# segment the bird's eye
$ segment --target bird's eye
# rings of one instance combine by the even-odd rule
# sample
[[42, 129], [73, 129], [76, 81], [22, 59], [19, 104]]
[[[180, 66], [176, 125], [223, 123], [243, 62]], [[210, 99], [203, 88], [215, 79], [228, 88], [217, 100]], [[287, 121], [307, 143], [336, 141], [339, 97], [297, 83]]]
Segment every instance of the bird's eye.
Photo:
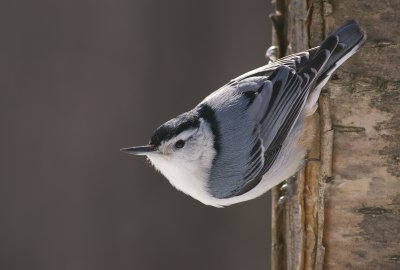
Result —
[[182, 140], [178, 140], [175, 144], [175, 147], [178, 148], [183, 148], [185, 144], [186, 143]]

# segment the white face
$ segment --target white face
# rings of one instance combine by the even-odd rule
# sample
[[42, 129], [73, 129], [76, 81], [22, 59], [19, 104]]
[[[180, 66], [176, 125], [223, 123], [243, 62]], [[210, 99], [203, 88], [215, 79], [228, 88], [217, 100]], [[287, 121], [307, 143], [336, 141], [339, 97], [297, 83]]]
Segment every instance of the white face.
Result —
[[204, 120], [200, 119], [200, 124], [198, 128], [186, 130], [182, 132], [175, 137], [167, 141], [163, 141], [156, 152], [149, 153], [148, 157], [151, 162], [170, 182], [173, 186], [196, 199], [203, 201], [210, 196], [207, 191], [207, 183], [215, 153], [214, 146], [214, 137], [208, 124]]
[[199, 132], [199, 128], [187, 130], [182, 132], [175, 137], [167, 141], [163, 141], [158, 148], [160, 154], [164, 155], [166, 158], [179, 160], [184, 161], [196, 161], [199, 157], [199, 152], [203, 143], [202, 136]]

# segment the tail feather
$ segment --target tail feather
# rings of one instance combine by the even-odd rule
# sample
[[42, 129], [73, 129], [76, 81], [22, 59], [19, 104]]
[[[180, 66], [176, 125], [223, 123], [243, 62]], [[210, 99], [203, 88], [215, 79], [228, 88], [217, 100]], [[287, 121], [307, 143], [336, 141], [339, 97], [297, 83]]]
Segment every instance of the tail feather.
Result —
[[[366, 37], [365, 33], [363, 31], [359, 26], [357, 22], [353, 20], [349, 20], [343, 25], [330, 35], [330, 37], [334, 36], [338, 38], [339, 41], [337, 46], [332, 52], [327, 63], [321, 73], [320, 78], [326, 76], [330, 76], [333, 72], [338, 67], [345, 61], [355, 53], [364, 44]], [[329, 37], [320, 45], [321, 49], [325, 47]]]
[[323, 66], [319, 71], [315, 83], [315, 88], [310, 94], [308, 98], [305, 110], [306, 116], [314, 113], [317, 107], [317, 101], [321, 90], [335, 70], [357, 51], [364, 43], [366, 39], [366, 36], [364, 32], [360, 27], [357, 22], [353, 20], [349, 20], [340, 27], [321, 43], [319, 47], [315, 48], [315, 52], [312, 54], [312, 58], [304, 69], [315, 66], [315, 65], [320, 66], [319, 60], [317, 57], [321, 51], [329, 51], [328, 56]]

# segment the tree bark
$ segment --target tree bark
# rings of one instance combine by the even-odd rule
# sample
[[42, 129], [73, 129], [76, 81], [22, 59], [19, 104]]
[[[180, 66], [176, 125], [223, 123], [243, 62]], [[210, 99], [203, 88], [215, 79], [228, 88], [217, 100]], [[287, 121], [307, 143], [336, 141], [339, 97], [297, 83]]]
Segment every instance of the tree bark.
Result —
[[272, 259], [272, 269], [400, 269], [400, 74], [398, 67], [400, 60], [400, 0], [375, 1], [371, 0], [276, 0], [276, 13], [271, 16], [274, 25], [273, 44], [279, 47], [280, 56], [304, 50], [318, 45], [322, 39], [348, 19], [356, 19], [367, 33], [367, 41], [362, 49], [337, 71], [321, 94], [318, 111], [314, 116], [314, 139], [313, 146], [308, 155], [309, 160], [306, 166], [297, 176], [295, 194], [282, 206], [278, 207], [278, 200], [282, 193], [279, 186], [273, 190]]

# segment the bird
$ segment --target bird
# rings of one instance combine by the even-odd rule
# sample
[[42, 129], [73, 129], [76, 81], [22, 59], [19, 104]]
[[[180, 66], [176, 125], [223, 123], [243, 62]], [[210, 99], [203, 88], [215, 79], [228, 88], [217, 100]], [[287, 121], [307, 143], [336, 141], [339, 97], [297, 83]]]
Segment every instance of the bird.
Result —
[[306, 153], [309, 147], [309, 119], [316, 111], [321, 90], [336, 69], [355, 53], [365, 43], [366, 35], [355, 20], [349, 20], [332, 33], [317, 47], [278, 59], [235, 78], [208, 96], [190, 111], [183, 113], [159, 126], [153, 133], [148, 144], [143, 146], [124, 148], [120, 150], [129, 154], [146, 156], [153, 166], [166, 177], [174, 187], [206, 205], [217, 207], [223, 207], [253, 199], [262, 195], [272, 188], [294, 175], [306, 163]]

